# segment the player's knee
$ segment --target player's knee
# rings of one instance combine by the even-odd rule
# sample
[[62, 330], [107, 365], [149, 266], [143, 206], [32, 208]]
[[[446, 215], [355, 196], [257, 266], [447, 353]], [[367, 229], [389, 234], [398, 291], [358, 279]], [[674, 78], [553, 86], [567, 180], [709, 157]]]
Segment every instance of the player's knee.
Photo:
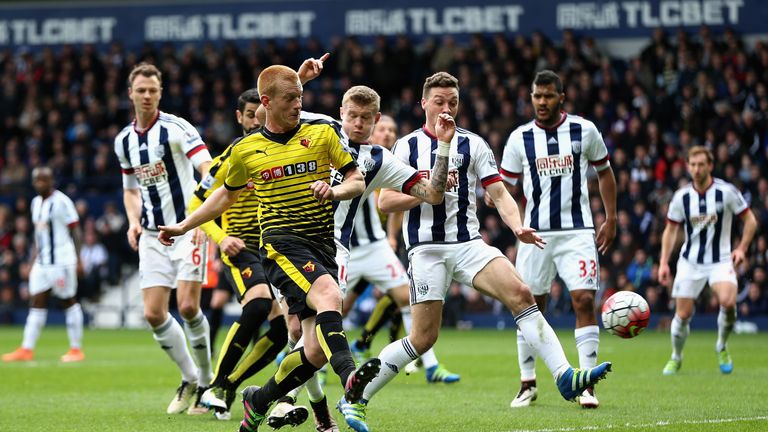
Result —
[[584, 294], [577, 297], [573, 297], [573, 304], [574, 310], [577, 315], [583, 315], [585, 314], [590, 315], [594, 313], [594, 293]]
[[692, 316], [692, 311], [684, 309], [679, 309], [675, 311], [675, 314], [681, 321], [686, 322], [690, 320]]
[[422, 354], [427, 351], [435, 345], [437, 341], [438, 337], [438, 333], [436, 332], [423, 332], [417, 335], [409, 335], [408, 338], [413, 346], [417, 353]]
[[144, 310], [144, 316], [145, 320], [153, 327], [157, 327], [164, 323], [166, 319], [167, 315], [163, 311], [155, 310]]
[[730, 309], [734, 309], [736, 305], [736, 302], [734, 298], [728, 298], [720, 301], [720, 306], [725, 309], [729, 310]]
[[310, 346], [304, 345], [304, 354], [307, 359], [311, 364], [316, 366], [320, 366], [326, 363], [327, 359], [323, 351], [319, 345], [314, 345], [314, 344]]
[[179, 305], [179, 313], [184, 319], [189, 320], [195, 318], [199, 310], [199, 306], [193, 302], [189, 301], [185, 301]]

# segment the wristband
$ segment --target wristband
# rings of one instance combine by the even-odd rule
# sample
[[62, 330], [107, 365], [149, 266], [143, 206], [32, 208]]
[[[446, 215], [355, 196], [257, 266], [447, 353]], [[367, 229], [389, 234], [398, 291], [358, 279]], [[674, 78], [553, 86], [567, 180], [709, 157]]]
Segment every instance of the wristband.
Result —
[[448, 157], [449, 156], [450, 148], [450, 143], [443, 142], [438, 140], [438, 142], [437, 155], [443, 157]]

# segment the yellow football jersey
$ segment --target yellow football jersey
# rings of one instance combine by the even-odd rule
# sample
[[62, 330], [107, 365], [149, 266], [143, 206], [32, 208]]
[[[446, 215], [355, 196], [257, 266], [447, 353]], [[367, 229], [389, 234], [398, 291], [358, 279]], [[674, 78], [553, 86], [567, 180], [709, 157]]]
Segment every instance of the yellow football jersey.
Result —
[[[258, 221], [258, 210], [259, 202], [253, 191], [246, 188], [240, 195], [238, 201], [221, 215], [221, 226], [212, 221], [202, 225], [201, 227], [218, 245], [225, 236], [233, 236], [239, 238], [248, 244], [258, 246], [260, 241], [260, 231]], [[208, 175], [199, 183], [190, 201], [189, 208], [190, 213], [199, 207], [206, 198], [215, 190], [223, 185], [228, 172], [230, 154], [234, 143], [227, 147], [223, 153], [213, 159]]]
[[251, 186], [260, 203], [258, 217], [263, 238], [272, 236], [291, 235], [317, 241], [332, 242], [334, 233], [333, 207], [331, 202], [320, 204], [308, 187], [317, 180], [330, 181], [331, 167], [340, 167], [337, 171], [345, 173], [357, 165], [347, 149], [346, 144], [336, 123], [321, 119], [302, 119], [296, 128], [286, 133], [276, 134], [263, 128], [247, 136], [232, 146], [225, 186], [232, 191]]

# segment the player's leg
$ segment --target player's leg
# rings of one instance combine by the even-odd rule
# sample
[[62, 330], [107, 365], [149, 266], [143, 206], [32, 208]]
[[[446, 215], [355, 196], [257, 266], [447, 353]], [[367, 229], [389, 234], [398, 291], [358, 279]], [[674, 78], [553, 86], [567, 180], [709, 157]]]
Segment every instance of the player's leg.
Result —
[[[303, 341], [305, 345], [297, 344], [295, 349], [288, 354], [280, 364], [277, 371], [267, 382], [263, 387], [249, 386], [243, 392], [243, 401], [245, 409], [244, 419], [241, 425], [241, 431], [254, 431], [265, 418], [270, 406], [299, 385], [307, 381], [326, 360], [315, 333], [315, 320], [314, 311], [306, 307], [301, 312], [302, 329], [304, 333]], [[291, 418], [290, 420], [296, 424], [304, 423], [309, 412], [303, 409], [303, 418]]]
[[695, 299], [699, 296], [707, 281], [706, 275], [701, 272], [699, 268], [690, 264], [687, 260], [681, 257], [678, 261], [677, 268], [677, 273], [673, 282], [672, 296], [675, 300], [675, 314], [670, 326], [672, 353], [670, 360], [666, 363], [663, 369], [663, 375], [674, 375], [681, 368], [683, 357], [683, 349], [690, 331], [690, 321], [694, 313]]
[[338, 272], [334, 254], [322, 245], [309, 245], [297, 238], [290, 241], [265, 243], [261, 249], [262, 263], [269, 280], [278, 287], [289, 303], [289, 312], [300, 314], [305, 345], [290, 352], [280, 364], [278, 371], [262, 388], [252, 386], [245, 389], [243, 395], [245, 414], [240, 430], [249, 431], [255, 430], [264, 419], [269, 406], [296, 386], [305, 382], [329, 359], [335, 372], [340, 376], [345, 387], [345, 394], [359, 399], [362, 389], [378, 371], [378, 361], [372, 361], [355, 370], [354, 364], [341, 323], [341, 292], [334, 278]]
[[198, 372], [188, 348], [184, 330], [177, 320], [173, 318], [168, 311], [168, 307], [171, 291], [169, 287], [156, 286], [144, 288], [142, 292], [144, 305], [144, 315], [152, 330], [154, 338], [160, 346], [177, 366], [181, 373], [182, 382], [178, 388], [174, 397], [166, 410], [170, 414], [185, 413], [194, 401], [198, 382]]
[[355, 356], [357, 362], [360, 363], [370, 358], [370, 346], [376, 334], [389, 320], [393, 312], [397, 310], [397, 306], [394, 301], [388, 294], [384, 294], [378, 300], [376, 304], [364, 326], [360, 336], [350, 346], [352, 351]]
[[[521, 243], [518, 251], [516, 268], [524, 281], [528, 283], [534, 296], [539, 311], [546, 311], [547, 297], [556, 273], [555, 265], [551, 255], [552, 243], [557, 240], [553, 238], [547, 238], [548, 245], [543, 251], [534, 245]], [[512, 408], [528, 407], [538, 397], [538, 390], [536, 380], [536, 351], [526, 342], [521, 329], [518, 327], [516, 334], [518, 363], [520, 370], [521, 384], [520, 389], [510, 404]]]
[[160, 244], [155, 233], [146, 230], [139, 239], [139, 263], [140, 285], [142, 292], [144, 317], [152, 329], [153, 337], [180, 370], [182, 381], [167, 409], [168, 414], [185, 412], [189, 407], [194, 397], [198, 382], [197, 369], [188, 348], [183, 328], [169, 313], [168, 306], [171, 293], [171, 287], [175, 285], [176, 269], [170, 257], [170, 249]]
[[184, 322], [184, 329], [190, 344], [192, 354], [197, 364], [199, 377], [198, 382], [200, 387], [206, 387], [213, 377], [211, 359], [210, 336], [210, 326], [200, 307], [202, 283], [207, 265], [207, 241], [197, 245], [192, 243], [194, 232], [187, 234], [174, 245], [175, 249], [172, 253], [176, 254], [182, 258], [174, 263], [178, 270], [176, 297], [179, 312]]
[[[519, 275], [511, 263], [496, 250], [500, 255], [491, 260], [473, 277], [472, 284], [476, 289], [501, 301], [512, 313], [518, 326], [521, 330], [525, 339], [534, 349], [538, 356], [542, 358], [555, 379], [562, 396], [567, 400], [572, 400], [605, 376], [612, 366], [608, 361], [593, 368], [582, 370], [570, 367], [560, 343], [554, 331], [539, 311], [528, 286], [524, 284]], [[468, 260], [457, 261], [458, 276], [465, 278], [465, 272], [475, 268], [474, 262], [480, 263], [481, 254], [478, 250], [473, 257], [471, 248], [464, 251]], [[480, 249], [489, 246], [477, 244], [472, 247]]]
[[37, 341], [47, 320], [48, 305], [48, 301], [52, 286], [50, 279], [45, 270], [39, 264], [35, 263], [32, 267], [29, 278], [30, 302], [30, 310], [27, 316], [24, 328], [22, 344], [18, 349], [2, 355], [2, 360], [6, 362], [19, 361], [30, 361], [34, 359], [34, 350]]
[[[599, 281], [599, 270], [597, 250], [593, 232], [579, 232], [568, 236], [558, 236], [557, 241], [553, 248], [554, 260], [557, 270], [569, 290], [576, 318], [576, 322], [574, 334], [579, 358], [579, 368], [588, 369], [596, 366], [599, 349], [599, 329], [596, 318], [595, 297]], [[588, 388], [579, 398], [580, 405], [584, 408], [596, 408], [600, 405], [593, 388]], [[551, 242], [547, 247], [552, 247]]]
[[721, 372], [725, 374], [731, 373], [733, 369], [733, 361], [727, 349], [727, 340], [733, 330], [737, 315], [736, 307], [737, 285], [729, 280], [712, 283], [712, 288], [718, 299], [720, 307], [717, 320], [718, 330], [718, 337], [716, 347], [716, 351], [718, 355], [718, 361]]
[[65, 312], [65, 320], [69, 342], [69, 350], [59, 359], [63, 362], [76, 362], [85, 360], [85, 356], [82, 350], [83, 328], [84, 319], [82, 309], [76, 298], [77, 290], [77, 274], [75, 265], [60, 267], [61, 274], [59, 276], [62, 282], [54, 285], [53, 294], [63, 300], [61, 302]]
[[228, 282], [225, 280], [224, 271], [221, 272], [218, 285], [214, 288], [210, 305], [210, 318], [209, 322], [210, 328], [210, 340], [211, 348], [215, 347], [217, 335], [222, 323], [225, 305], [230, 301], [231, 295], [231, 289]]
[[366, 407], [371, 398], [396, 376], [407, 364], [432, 347], [436, 341], [442, 317], [442, 302], [447, 291], [453, 269], [449, 264], [447, 256], [450, 251], [438, 245], [425, 245], [411, 250], [409, 257], [409, 277], [410, 281], [409, 298], [413, 320], [411, 330], [407, 336], [386, 346], [378, 356], [383, 366], [378, 376], [366, 386], [361, 400], [356, 402], [343, 398], [337, 403], [337, 409], [344, 415], [346, 423], [357, 432], [368, 432], [366, 420]]

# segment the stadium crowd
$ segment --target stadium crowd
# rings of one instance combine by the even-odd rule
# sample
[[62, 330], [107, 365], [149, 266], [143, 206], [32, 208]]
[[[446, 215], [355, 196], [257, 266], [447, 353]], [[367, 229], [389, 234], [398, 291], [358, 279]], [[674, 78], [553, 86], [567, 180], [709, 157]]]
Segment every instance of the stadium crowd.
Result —
[[[162, 110], [182, 116], [198, 128], [213, 154], [219, 153], [239, 132], [234, 116], [236, 96], [254, 84], [260, 71], [273, 63], [297, 67], [303, 59], [331, 52], [321, 77], [305, 86], [303, 109], [337, 116], [342, 93], [352, 85], [365, 84], [382, 94], [382, 111], [396, 118], [401, 135], [421, 126], [420, 88], [425, 76], [442, 69], [459, 77], [462, 92], [458, 124], [484, 136], [499, 160], [507, 137], [514, 128], [533, 119], [529, 88], [535, 72], [548, 67], [558, 72], [566, 84], [566, 110], [594, 121], [607, 143], [618, 184], [618, 229], [616, 245], [601, 259], [602, 291], [634, 290], [646, 297], [654, 312], [669, 312], [669, 294], [657, 281], [661, 234], [669, 201], [675, 189], [686, 181], [685, 150], [696, 143], [706, 145], [716, 156], [714, 175], [734, 183], [741, 190], [763, 227], [768, 225], [768, 41], [761, 41], [748, 48], [738, 34], [729, 30], [717, 35], [703, 27], [695, 35], [679, 30], [672, 36], [658, 29], [639, 55], [627, 61], [607, 57], [594, 40], [565, 31], [557, 44], [540, 34], [473, 36], [465, 44], [448, 37], [416, 44], [406, 37], [378, 38], [366, 45], [353, 38], [337, 39], [327, 48], [317, 41], [253, 42], [246, 48], [207, 45], [202, 48], [148, 45], [137, 51], [127, 50], [117, 43], [102, 51], [90, 46], [0, 52], [0, 149], [0, 323], [12, 307], [25, 305], [32, 240], [28, 203], [32, 196], [30, 171], [45, 163], [54, 170], [60, 189], [76, 200], [85, 236], [82, 258], [85, 266], [80, 295], [97, 299], [102, 281], [119, 282], [122, 263], [135, 261], [125, 242], [126, 221], [120, 204], [120, 171], [113, 150], [113, 137], [132, 120], [124, 83], [132, 66], [141, 61], [155, 63], [163, 72]], [[738, 269], [740, 280], [739, 311], [741, 317], [768, 314], [768, 232], [759, 229], [745, 265]], [[503, 227], [497, 213], [480, 203], [484, 239], [513, 258], [516, 254], [515, 237]], [[480, 297], [465, 298], [459, 289], [452, 290], [453, 310], [484, 310], [492, 307]], [[549, 313], [567, 313], [570, 307], [566, 289], [554, 289]], [[595, 195], [592, 206], [598, 226], [603, 217], [600, 198]], [[699, 310], [716, 311], [716, 306], [703, 297]]]

